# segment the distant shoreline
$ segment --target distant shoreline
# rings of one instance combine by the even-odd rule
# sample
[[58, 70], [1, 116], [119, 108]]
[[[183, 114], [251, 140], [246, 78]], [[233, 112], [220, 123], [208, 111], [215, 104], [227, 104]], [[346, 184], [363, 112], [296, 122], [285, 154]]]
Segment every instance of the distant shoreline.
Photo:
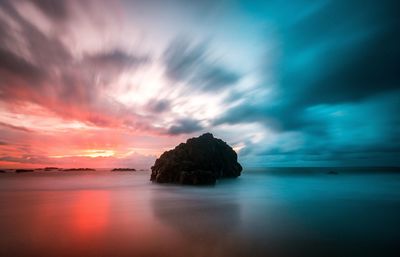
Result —
[[[400, 167], [394, 167], [390, 166], [386, 167], [372, 166], [374, 167], [245, 167], [242, 174], [250, 173], [263, 172], [273, 174], [287, 175], [316, 174], [333, 174], [337, 175], [344, 174], [359, 174], [372, 173], [370, 174], [379, 173], [400, 173]], [[45, 168], [0, 168], [0, 174], [13, 173], [49, 173], [56, 174], [54, 173], [75, 172], [83, 172], [88, 171], [93, 172], [112, 171], [116, 173], [130, 172], [141, 172], [150, 171], [150, 169], [122, 168], [67, 168], [47, 167]]]

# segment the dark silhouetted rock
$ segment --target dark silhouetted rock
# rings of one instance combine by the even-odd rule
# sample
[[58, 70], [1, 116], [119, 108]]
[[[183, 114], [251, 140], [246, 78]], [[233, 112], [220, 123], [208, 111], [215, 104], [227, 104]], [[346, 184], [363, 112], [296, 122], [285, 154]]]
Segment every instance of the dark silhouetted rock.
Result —
[[0, 173], [5, 173], [7, 171], [3, 170], [0, 170]]
[[62, 169], [62, 171], [95, 171], [95, 169], [89, 168], [72, 168], [68, 169]]
[[181, 172], [180, 177], [179, 183], [181, 184], [196, 185], [204, 185], [215, 184], [216, 180], [216, 177], [212, 171], [199, 170], [195, 170], [193, 171], [185, 171]]
[[57, 167], [46, 167], [45, 166], [44, 171], [56, 171], [60, 169]]
[[240, 176], [242, 169], [241, 165], [237, 162], [237, 154], [230, 146], [220, 139], [214, 138], [211, 133], [207, 133], [195, 138], [188, 139], [186, 143], [181, 143], [172, 150], [164, 152], [151, 168], [152, 172], [150, 180], [159, 183], [167, 183], [190, 184], [196, 185], [213, 184], [220, 178], [234, 178]]
[[116, 168], [112, 169], [112, 171], [136, 171], [136, 169], [132, 168]]
[[35, 170], [31, 169], [16, 169], [15, 172], [19, 173], [28, 172], [32, 172]]

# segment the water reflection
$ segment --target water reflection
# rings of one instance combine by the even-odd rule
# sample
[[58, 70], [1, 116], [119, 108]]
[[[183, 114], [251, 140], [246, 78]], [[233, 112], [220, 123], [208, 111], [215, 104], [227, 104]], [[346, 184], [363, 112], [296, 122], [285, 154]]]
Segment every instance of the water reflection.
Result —
[[204, 199], [200, 198], [196, 199], [188, 198], [173, 198], [155, 197], [152, 201], [153, 210], [156, 217], [166, 224], [172, 227], [186, 236], [192, 237], [195, 239], [218, 236], [219, 237], [228, 235], [230, 231], [235, 229], [240, 222], [240, 206], [235, 202], [219, 202], [221, 201], [206, 198]]
[[234, 249], [238, 248], [238, 240], [239, 233], [237, 231], [241, 224], [241, 205], [237, 202], [236, 192], [227, 193], [215, 187], [208, 188], [186, 187], [179, 188], [175, 187], [157, 185], [151, 200], [154, 216], [164, 224], [177, 232], [180, 239], [179, 247], [174, 254], [181, 256], [222, 256], [220, 255], [234, 256]]
[[92, 234], [101, 233], [105, 229], [109, 222], [110, 195], [108, 191], [97, 191], [94, 190], [90, 191], [80, 191], [72, 205], [71, 212], [72, 210], [72, 217], [73, 227], [76, 231], [78, 235], [83, 236], [87, 236]]
[[399, 235], [398, 222], [400, 212], [399, 195], [400, 175], [355, 176], [342, 174], [335, 177], [325, 175], [284, 176], [249, 173], [239, 179], [221, 182], [216, 187], [185, 187], [151, 184], [146, 173], [114, 175], [110, 172], [90, 174], [86, 176], [66, 174], [33, 174], [22, 177], [13, 174], [0, 180], [0, 256], [66, 256], [96, 257], [101, 256], [195, 256], [278, 256], [282, 257], [301, 256], [396, 256]]

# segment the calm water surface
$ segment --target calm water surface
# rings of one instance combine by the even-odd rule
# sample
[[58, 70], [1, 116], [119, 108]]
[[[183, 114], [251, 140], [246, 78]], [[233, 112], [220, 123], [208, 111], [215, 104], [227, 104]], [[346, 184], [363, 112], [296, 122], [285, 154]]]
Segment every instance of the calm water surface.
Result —
[[325, 169], [255, 169], [245, 171], [240, 178], [223, 181], [212, 187], [200, 187], [161, 185], [149, 183], [149, 172], [110, 172], [106, 170], [93, 172], [38, 172], [22, 174], [8, 173], [0, 174], [0, 256], [160, 256], [376, 256], [397, 256], [400, 251], [400, 173], [371, 170], [338, 170], [340, 175], [327, 175]]

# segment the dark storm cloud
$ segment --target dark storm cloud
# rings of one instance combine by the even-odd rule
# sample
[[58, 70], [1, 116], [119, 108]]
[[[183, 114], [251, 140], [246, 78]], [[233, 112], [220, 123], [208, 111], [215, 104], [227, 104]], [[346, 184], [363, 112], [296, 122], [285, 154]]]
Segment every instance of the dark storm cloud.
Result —
[[68, 9], [68, 1], [64, 0], [31, 0], [44, 14], [55, 20], [63, 20], [67, 19], [69, 10]]
[[[9, 76], [13, 76], [22, 79], [36, 83], [28, 83], [38, 85], [40, 80], [45, 80], [49, 69], [56, 65], [64, 65], [71, 62], [71, 55], [57, 38], [47, 36], [39, 30], [32, 24], [26, 20], [5, 0], [1, 6], [21, 29], [17, 30], [6, 22], [1, 25], [0, 38], [4, 38], [0, 45], [1, 65], [2, 70], [7, 71]], [[23, 51], [24, 47], [29, 54], [29, 58]], [[25, 39], [22, 44], [20, 35]]]
[[170, 101], [169, 101], [165, 99], [152, 99], [147, 105], [148, 109], [152, 112], [156, 113], [160, 113], [166, 111], [170, 109], [171, 105]]
[[[298, 146], [286, 149], [278, 142], [271, 145], [262, 146], [249, 143], [241, 151], [247, 156], [256, 155], [268, 162], [292, 163], [297, 161], [314, 162], [321, 161], [333, 165], [371, 165], [377, 162], [386, 165], [396, 163], [396, 154], [400, 154], [399, 143], [400, 120], [395, 116], [400, 108], [400, 77], [399, 72], [400, 48], [400, 20], [396, 11], [400, 6], [398, 1], [328, 1], [319, 2], [297, 1], [290, 7], [285, 3], [260, 1], [256, 4], [243, 4], [255, 16], [266, 18], [273, 28], [267, 34], [278, 41], [273, 48], [268, 50], [264, 59], [277, 58], [272, 64], [265, 65], [264, 73], [274, 73], [276, 85], [273, 89], [276, 95], [273, 99], [254, 101], [259, 91], [246, 92], [240, 104], [233, 107], [214, 121], [216, 125], [227, 123], [231, 124], [255, 122], [261, 123], [277, 132], [281, 138], [287, 133], [295, 132], [302, 141]], [[265, 81], [264, 87], [272, 83]], [[232, 95], [229, 100], [236, 98]]]
[[[308, 108], [302, 116], [307, 122], [290, 137], [285, 137], [286, 131], [281, 134], [282, 139], [270, 145], [254, 147], [250, 144], [243, 149], [244, 153], [255, 155], [267, 161], [282, 160], [282, 163], [289, 163], [299, 160], [310, 162], [315, 161], [320, 161], [319, 165], [398, 165], [398, 160], [395, 156], [400, 154], [400, 116], [396, 113], [400, 108], [400, 91], [394, 91], [387, 94], [377, 96], [362, 102], [330, 105], [320, 105]], [[294, 143], [292, 147], [281, 147], [289, 142]], [[298, 146], [295, 141], [299, 140]], [[361, 162], [362, 158], [366, 161]]]
[[[400, 21], [396, 12], [399, 6], [398, 1], [351, 1], [327, 1], [312, 12], [304, 10], [307, 14], [298, 19], [293, 18], [285, 9], [285, 5], [273, 1], [271, 4], [261, 3], [258, 7], [266, 16], [271, 15], [271, 19], [275, 22], [277, 36], [280, 44], [271, 51], [280, 53], [272, 71], [277, 73], [278, 91], [279, 96], [273, 102], [255, 103], [246, 101], [232, 109], [216, 121], [217, 125], [225, 122], [232, 123], [254, 121], [263, 121], [270, 125], [278, 126], [281, 130], [300, 130], [309, 125], [309, 121], [304, 120], [302, 116], [305, 109], [310, 106], [321, 104], [335, 104], [346, 102], [362, 101], [373, 96], [397, 89], [400, 85], [400, 80], [398, 71], [400, 56], [400, 37], [398, 33], [400, 26]], [[306, 7], [299, 7], [298, 13], [302, 12]], [[269, 65], [264, 72], [271, 72]]]
[[41, 69], [23, 59], [8, 51], [0, 48], [0, 73], [4, 79], [9, 75], [14, 75], [18, 74], [22, 78], [32, 81], [37, 81], [43, 79], [46, 73]]
[[283, 30], [282, 35], [283, 46], [282, 50], [283, 54], [278, 67], [280, 74], [280, 83], [287, 95], [283, 95], [291, 98], [294, 105], [301, 106], [323, 103], [334, 103], [348, 101], [357, 101], [375, 94], [395, 89], [399, 87], [398, 65], [400, 56], [398, 31], [400, 27], [400, 22], [395, 11], [400, 7], [398, 1], [352, 1], [351, 3], [342, 1], [330, 1], [323, 8]]
[[219, 64], [214, 61], [210, 60], [210, 58], [207, 54], [207, 44], [192, 44], [189, 40], [182, 38], [176, 38], [170, 45], [164, 53], [164, 60], [166, 68], [166, 73], [169, 78], [173, 80], [186, 82], [195, 88], [206, 91], [217, 91], [234, 84], [239, 81], [240, 75]]
[[168, 129], [168, 133], [174, 135], [183, 134], [187, 134], [199, 131], [203, 128], [199, 122], [199, 121], [193, 119], [187, 118], [189, 119], [183, 119], [177, 120], [175, 125], [173, 125]]
[[17, 35], [22, 35], [25, 40], [27, 50], [32, 54], [33, 59], [32, 61], [39, 65], [47, 65], [56, 63], [59, 64], [63, 64], [69, 62], [72, 58], [69, 52], [59, 39], [54, 36], [47, 35], [38, 29], [38, 28], [25, 18], [21, 16], [20, 12], [17, 11], [14, 6], [4, 1], [2, 8], [6, 11], [13, 21], [19, 25], [20, 29], [16, 30], [15, 27], [10, 26], [5, 28], [4, 31], [6, 35], [11, 36], [9, 47], [18, 49], [18, 47], [23, 48], [21, 38]]
[[97, 68], [102, 68], [115, 69], [119, 70], [128, 67], [134, 67], [139, 65], [144, 64], [150, 61], [150, 58], [147, 56], [138, 56], [129, 54], [121, 50], [115, 49], [112, 51], [99, 53], [90, 55], [85, 57], [85, 60], [88, 64]]
[[132, 71], [139, 68], [139, 67], [150, 63], [151, 60], [149, 56], [145, 55], [134, 54], [128, 53], [120, 49], [113, 49], [109, 51], [100, 52], [84, 56], [81, 64], [88, 74], [92, 74], [96, 77], [99, 83], [104, 84], [110, 84], [118, 75], [127, 70]]

